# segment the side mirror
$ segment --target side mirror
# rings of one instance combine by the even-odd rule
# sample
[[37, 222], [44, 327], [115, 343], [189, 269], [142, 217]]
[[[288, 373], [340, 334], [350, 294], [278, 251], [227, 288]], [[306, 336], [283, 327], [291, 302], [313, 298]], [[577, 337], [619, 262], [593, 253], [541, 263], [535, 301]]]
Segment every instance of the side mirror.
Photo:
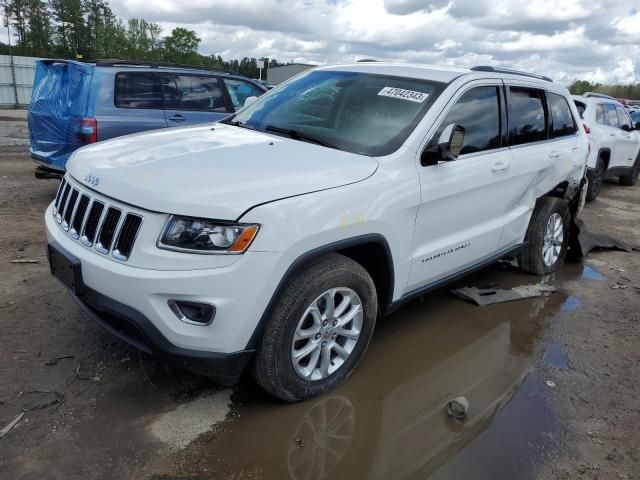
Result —
[[243, 107], [244, 107], [248, 106], [254, 102], [259, 98], [255, 96], [250, 96], [246, 98]]
[[462, 126], [455, 124], [450, 124], [446, 126], [441, 135], [438, 142], [438, 150], [442, 161], [453, 161], [457, 159], [460, 154], [463, 144], [465, 132], [464, 128]]
[[624, 131], [629, 132], [633, 130], [634, 130], [634, 126], [624, 125], [620, 128]]

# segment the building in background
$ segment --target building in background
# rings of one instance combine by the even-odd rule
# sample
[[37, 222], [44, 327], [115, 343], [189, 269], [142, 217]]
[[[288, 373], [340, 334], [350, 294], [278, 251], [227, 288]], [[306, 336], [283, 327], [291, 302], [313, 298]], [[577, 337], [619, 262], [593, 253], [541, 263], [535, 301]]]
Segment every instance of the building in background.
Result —
[[269, 67], [267, 71], [267, 83], [271, 85], [277, 85], [304, 71], [317, 66], [315, 65], [296, 63], [289, 64], [275, 67]]

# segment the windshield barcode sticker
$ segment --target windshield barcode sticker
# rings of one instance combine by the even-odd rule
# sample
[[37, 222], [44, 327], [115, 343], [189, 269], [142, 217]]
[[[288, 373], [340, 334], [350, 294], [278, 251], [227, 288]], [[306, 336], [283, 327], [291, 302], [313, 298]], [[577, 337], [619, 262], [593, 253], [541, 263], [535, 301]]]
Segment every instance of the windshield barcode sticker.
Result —
[[384, 87], [378, 94], [378, 96], [383, 96], [402, 99], [418, 103], [422, 103], [428, 98], [429, 94], [421, 92], [403, 89], [392, 87]]

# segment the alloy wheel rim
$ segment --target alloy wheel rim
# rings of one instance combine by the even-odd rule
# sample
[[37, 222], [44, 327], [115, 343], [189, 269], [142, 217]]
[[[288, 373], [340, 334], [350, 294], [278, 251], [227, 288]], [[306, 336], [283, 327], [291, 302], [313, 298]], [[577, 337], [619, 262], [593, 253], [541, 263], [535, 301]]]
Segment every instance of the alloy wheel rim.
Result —
[[362, 302], [359, 296], [354, 290], [344, 287], [328, 289], [320, 295], [306, 308], [297, 325], [291, 345], [291, 359], [294, 369], [299, 376], [306, 380], [316, 381], [325, 379], [337, 371], [347, 360], [353, 352], [360, 336], [363, 320], [363, 309]]
[[556, 263], [560, 255], [562, 249], [564, 237], [564, 231], [562, 217], [557, 213], [553, 213], [548, 220], [544, 237], [542, 250], [543, 260], [546, 266], [551, 266]]

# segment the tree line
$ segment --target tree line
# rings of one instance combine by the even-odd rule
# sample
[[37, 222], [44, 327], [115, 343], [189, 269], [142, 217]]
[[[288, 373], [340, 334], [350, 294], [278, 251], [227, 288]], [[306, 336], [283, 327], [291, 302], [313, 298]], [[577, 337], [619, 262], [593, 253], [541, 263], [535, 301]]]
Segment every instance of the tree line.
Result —
[[[4, 26], [9, 27], [12, 35], [13, 54], [18, 55], [73, 59], [88, 61], [99, 59], [120, 59], [177, 63], [197, 66], [208, 69], [218, 69], [237, 72], [256, 79], [259, 74], [258, 65], [263, 59], [248, 58], [224, 60], [220, 55], [203, 55], [197, 52], [201, 41], [195, 31], [180, 27], [176, 28], [167, 36], [162, 36], [162, 29], [159, 24], [142, 19], [134, 18], [124, 21], [115, 15], [106, 0], [0, 0], [0, 12]], [[9, 48], [0, 38], [0, 54], [8, 54]], [[268, 66], [277, 66], [278, 62], [272, 58]]]
[[587, 92], [595, 92], [605, 94], [620, 99], [629, 99], [640, 100], [640, 82], [636, 83], [613, 85], [608, 85], [595, 82], [590, 82], [582, 80], [576, 80], [569, 86], [569, 90], [572, 94], [581, 95]]

